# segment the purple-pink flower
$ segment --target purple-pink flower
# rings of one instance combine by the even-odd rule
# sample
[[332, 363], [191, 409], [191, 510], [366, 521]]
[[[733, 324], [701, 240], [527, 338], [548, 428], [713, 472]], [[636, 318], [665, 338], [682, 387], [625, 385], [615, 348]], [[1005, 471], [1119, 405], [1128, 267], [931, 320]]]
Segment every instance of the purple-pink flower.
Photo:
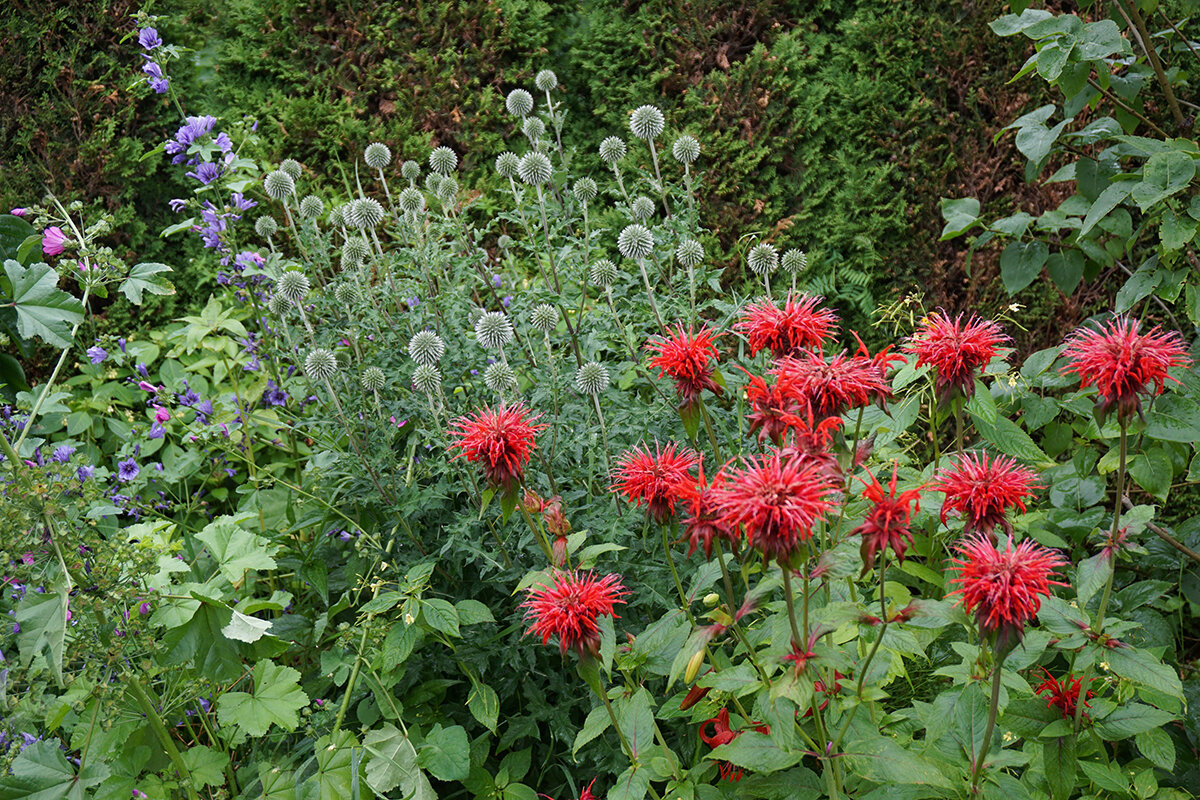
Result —
[[43, 233], [42, 248], [44, 253], [48, 255], [58, 255], [65, 251], [65, 244], [68, 239], [64, 232], [58, 226], [52, 226], [45, 229]]
[[14, 216], [23, 217], [27, 214], [27, 209], [23, 207], [12, 208], [9, 213]]
[[162, 45], [163, 43], [155, 28], [146, 27], [140, 30], [138, 37], [139, 44], [146, 50], [152, 50]]

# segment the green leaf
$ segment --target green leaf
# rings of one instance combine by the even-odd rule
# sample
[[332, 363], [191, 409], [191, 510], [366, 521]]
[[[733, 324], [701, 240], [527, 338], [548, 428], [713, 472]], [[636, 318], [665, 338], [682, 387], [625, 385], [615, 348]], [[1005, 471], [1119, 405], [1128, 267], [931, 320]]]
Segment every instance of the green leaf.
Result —
[[314, 747], [317, 769], [314, 779], [318, 788], [320, 800], [345, 800], [358, 794], [355, 790], [358, 777], [358, 757], [355, 738], [347, 731], [343, 730], [330, 736], [324, 736], [316, 740]]
[[1186, 396], [1167, 394], [1158, 398], [1147, 414], [1146, 436], [1154, 439], [1191, 444], [1200, 441], [1200, 405]]
[[1023, 738], [1030, 739], [1037, 738], [1047, 725], [1060, 717], [1059, 711], [1047, 706], [1046, 702], [1037, 696], [1012, 699], [1005, 708], [1001, 717], [1002, 730], [1009, 730]]
[[181, 753], [184, 762], [193, 780], [202, 786], [223, 786], [227, 783], [224, 771], [230, 762], [230, 755], [203, 745], [196, 745], [186, 750]]
[[1011, 242], [1002, 253], [1000, 263], [1002, 280], [1009, 294], [1014, 294], [1027, 287], [1040, 273], [1049, 256], [1048, 245], [1038, 240], [1027, 242]]
[[308, 697], [299, 686], [300, 672], [289, 667], [279, 666], [268, 660], [262, 660], [256, 664], [252, 674], [254, 687], [253, 693], [239, 692], [228, 692], [220, 696], [217, 701], [218, 720], [224, 725], [235, 725], [252, 737], [263, 736], [273, 723], [286, 731], [293, 731], [299, 723], [297, 712], [309, 702]]
[[1078, 58], [1083, 61], [1091, 61], [1119, 53], [1127, 53], [1130, 49], [1129, 43], [1125, 40], [1115, 22], [1109, 18], [1096, 22], [1086, 23], [1083, 28], [1083, 33], [1079, 46]]
[[9, 259], [4, 262], [4, 271], [11, 285], [12, 295], [9, 302], [0, 304], [15, 308], [18, 334], [25, 339], [31, 339], [36, 336], [54, 347], [65, 348], [71, 345], [73, 326], [83, 320], [83, 306], [79, 299], [57, 288], [59, 277], [51, 267], [44, 263], [37, 263], [27, 269], [16, 261]]
[[[925, 759], [904, 747], [892, 738], [878, 735], [872, 738], [852, 742], [847, 745], [844, 759], [850, 766], [851, 773], [886, 786], [910, 784], [920, 784], [946, 790], [958, 790], [959, 782], [955, 776], [941, 766]], [[744, 733], [739, 740], [750, 734]]]
[[1102, 790], [1123, 795], [1129, 794], [1129, 781], [1118, 768], [1110, 764], [1103, 764], [1082, 760], [1078, 763], [1081, 769], [1094, 786]]
[[23, 259], [18, 256], [18, 251], [27, 239], [38, 234], [36, 229], [28, 222], [22, 218], [9, 214], [0, 214], [0, 259], [6, 260], [11, 259], [24, 263]]
[[455, 605], [458, 620], [460, 625], [470, 625], [496, 621], [490, 608], [482, 602], [470, 598], [458, 601]]
[[140, 305], [143, 301], [143, 293], [147, 291], [157, 295], [169, 295], [174, 294], [175, 290], [172, 284], [164, 278], [154, 276], [166, 272], [171, 272], [172, 268], [164, 264], [153, 262], [143, 262], [132, 267], [128, 276], [120, 285], [120, 289], [130, 301], [136, 305]]
[[1064, 120], [1052, 128], [1048, 128], [1043, 122], [1030, 122], [1018, 128], [1015, 140], [1015, 147], [1033, 164], [1039, 164], [1048, 156], [1053, 145], [1070, 120]]
[[654, 719], [650, 694], [644, 687], [631, 696], [619, 698], [614, 704], [616, 721], [635, 760], [642, 751], [653, 745]]
[[266, 539], [244, 530], [238, 526], [235, 518], [223, 515], [207, 525], [195, 538], [205, 544], [218, 562], [221, 574], [233, 583], [241, 582], [247, 570], [260, 570], [275, 569], [276, 563], [268, 551], [269, 543]]
[[445, 728], [435, 725], [418, 751], [417, 758], [418, 764], [440, 780], [447, 781], [461, 781], [467, 777], [470, 767], [470, 746], [464, 729], [460, 726]]
[[1046, 269], [1053, 282], [1064, 294], [1069, 295], [1075, 291], [1082, 279], [1086, 260], [1084, 254], [1077, 250], [1067, 250], [1067, 251], [1051, 254], [1046, 261]]
[[437, 796], [428, 780], [418, 766], [416, 750], [409, 739], [392, 724], [386, 723], [379, 728], [370, 730], [364, 737], [363, 746], [368, 754], [365, 769], [366, 783], [378, 794], [386, 794], [400, 786], [400, 796], [414, 800], [436, 800]]
[[942, 218], [946, 221], [939, 239], [943, 241], [960, 236], [979, 223], [980, 203], [978, 199], [969, 197], [956, 199], [942, 198], [940, 202]]
[[631, 766], [617, 778], [615, 785], [609, 790], [606, 796], [606, 800], [643, 800], [649, 788], [650, 782], [649, 770], [636, 766]]
[[1105, 657], [1113, 673], [1134, 683], [1183, 702], [1182, 684], [1175, 670], [1164, 664], [1146, 651], [1131, 647], [1119, 647], [1108, 651]]
[[1195, 161], [1192, 155], [1174, 149], [1152, 155], [1144, 165], [1142, 182], [1136, 184], [1132, 191], [1132, 198], [1138, 205], [1141, 212], [1146, 212], [1150, 207], [1187, 187], [1195, 174]]
[[767, 774], [788, 768], [800, 762], [803, 754], [784, 752], [772, 738], [753, 729], [747, 729], [731, 742], [713, 749], [707, 757], [719, 761], [726, 761], [759, 774]]
[[1056, 738], [1045, 743], [1043, 747], [1043, 762], [1047, 783], [1053, 800], [1065, 800], [1071, 796], [1074, 790], [1077, 760], [1076, 756], [1075, 735]]
[[1003, 453], [1031, 463], [1046, 465], [1052, 463], [1045, 453], [1038, 447], [1027, 433], [1006, 417], [999, 417], [993, 424], [989, 424], [985, 419], [972, 413], [968, 407], [968, 412], [975, 424], [977, 430], [983, 439], [994, 446]]
[[604, 705], [600, 705], [593, 708], [586, 718], [583, 726], [577, 734], [572, 747], [572, 756], [576, 755], [581, 748], [605, 731], [610, 726], [611, 722], [608, 712]]
[[1135, 183], [1131, 181], [1116, 181], [1109, 185], [1096, 199], [1086, 215], [1078, 236], [1082, 238], [1124, 200], [1132, 193]]
[[454, 605], [443, 599], [435, 598], [420, 601], [421, 614], [427, 624], [433, 630], [455, 638], [460, 637], [458, 612]]
[[1160, 239], [1165, 250], [1171, 251], [1180, 249], [1194, 238], [1197, 230], [1197, 222], [1189, 217], [1177, 214], [1168, 209], [1163, 212], [1161, 228], [1159, 229]]
[[1128, 470], [1131, 477], [1145, 491], [1160, 500], [1165, 501], [1169, 492], [1174, 474], [1174, 469], [1171, 457], [1162, 447], [1153, 447], [1144, 452], [1135, 456], [1130, 462]]
[[253, 617], [241, 612], [237, 609], [232, 609], [231, 622], [221, 630], [222, 634], [231, 639], [248, 643], [254, 643], [264, 636], [272, 626], [272, 622]]
[[1103, 718], [1095, 721], [1095, 730], [1102, 739], [1109, 741], [1118, 741], [1149, 730], [1160, 728], [1175, 720], [1177, 715], [1143, 704], [1134, 702], [1119, 705]]
[[1085, 609], [1088, 603], [1095, 594], [1105, 583], [1112, 568], [1111, 559], [1105, 558], [1101, 553], [1081, 561], [1077, 568], [1076, 575], [1076, 584], [1079, 607]]
[[468, 708], [475, 719], [495, 734], [500, 709], [498, 695], [491, 687], [474, 680], [472, 690], [468, 697]]
[[413, 625], [405, 624], [401, 622], [393, 625], [389, 630], [382, 647], [382, 657], [384, 668], [390, 670], [405, 662], [411, 653], [416, 643], [418, 629]]
[[1156, 766], [1169, 772], [1173, 770], [1176, 762], [1176, 752], [1174, 743], [1169, 734], [1162, 728], [1153, 728], [1135, 734], [1134, 740], [1138, 750]]
[[43, 741], [38, 741], [24, 748], [9, 767], [10, 774], [0, 779], [0, 800], [82, 800], [90, 794], [86, 790], [103, 781], [110, 773], [110, 768], [102, 762], [89, 764], [77, 775], [58, 745]]
[[28, 667], [36, 655], [44, 653], [54, 679], [59, 686], [63, 685], [63, 666], [68, 598], [64, 587], [59, 587], [52, 591], [41, 593], [27, 592], [16, 609], [15, 622], [21, 627], [17, 637], [17, 644], [23, 666]]

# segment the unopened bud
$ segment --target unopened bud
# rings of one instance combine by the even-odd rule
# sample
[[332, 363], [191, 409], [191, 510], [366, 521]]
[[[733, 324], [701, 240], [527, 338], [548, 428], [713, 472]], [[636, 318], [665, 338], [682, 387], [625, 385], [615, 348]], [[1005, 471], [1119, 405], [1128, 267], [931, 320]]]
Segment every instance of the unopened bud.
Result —
[[685, 673], [684, 678], [685, 683], [690, 684], [694, 681], [704, 661], [705, 652], [702, 648], [694, 654], [688, 663]]
[[715, 607], [719, 601], [719, 596], [715, 591], [706, 595], [703, 599], [704, 604], [709, 607]]

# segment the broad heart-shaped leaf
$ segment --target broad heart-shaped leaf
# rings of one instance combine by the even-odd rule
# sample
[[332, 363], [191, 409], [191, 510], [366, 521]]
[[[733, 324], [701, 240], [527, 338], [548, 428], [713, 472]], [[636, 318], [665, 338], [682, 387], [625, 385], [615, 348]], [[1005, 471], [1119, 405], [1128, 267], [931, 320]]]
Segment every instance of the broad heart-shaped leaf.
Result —
[[17, 636], [17, 643], [23, 665], [28, 666], [36, 654], [45, 653], [46, 660], [58, 685], [63, 685], [62, 669], [66, 626], [67, 598], [65, 590], [60, 587], [57, 591], [42, 593], [27, 592], [17, 608], [15, 620], [21, 631]]
[[218, 562], [222, 574], [233, 583], [241, 581], [246, 570], [262, 570], [275, 568], [276, 563], [268, 551], [269, 542], [263, 538], [240, 528], [233, 517], [222, 516], [207, 525], [195, 538], [204, 543]]
[[410, 740], [392, 724], [386, 723], [379, 728], [368, 731], [362, 744], [369, 756], [365, 768], [365, 777], [368, 785], [378, 794], [386, 794], [400, 786], [399, 796], [416, 800], [436, 800], [436, 795], [427, 778], [417, 765], [417, 754]]
[[286, 731], [294, 730], [299, 722], [297, 712], [308, 703], [308, 697], [299, 686], [300, 672], [289, 667], [279, 666], [268, 660], [262, 660], [256, 664], [252, 674], [254, 686], [253, 694], [242, 692], [227, 692], [217, 700], [218, 719], [223, 724], [236, 725], [248, 734], [255, 737], [264, 735], [273, 723]]
[[470, 748], [465, 730], [460, 726], [445, 728], [436, 725], [427, 735], [417, 754], [417, 763], [441, 781], [460, 781], [466, 778], [470, 769]]
[[120, 289], [131, 302], [139, 306], [143, 301], [143, 292], [148, 292], [159, 295], [167, 295], [174, 294], [175, 288], [169, 281], [162, 277], [157, 277], [160, 273], [171, 272], [172, 268], [167, 265], [155, 262], [143, 262], [134, 266], [125, 280], [121, 283]]
[[473, 681], [473, 686], [468, 698], [468, 708], [476, 720], [495, 733], [500, 709], [498, 696], [494, 689], [487, 685], [477, 681]]
[[256, 618], [240, 612], [233, 608], [230, 623], [221, 630], [222, 634], [229, 638], [248, 643], [257, 642], [272, 626], [272, 622]]
[[1152, 155], [1145, 163], [1142, 182], [1135, 185], [1132, 191], [1132, 198], [1144, 213], [1153, 205], [1186, 188], [1194, 176], [1196, 170], [1195, 161], [1192, 155], [1174, 149]]
[[948, 240], [961, 235], [979, 222], [980, 204], [978, 199], [969, 197], [956, 199], [942, 198], [940, 202], [942, 218], [946, 221], [939, 240]]
[[1095, 200], [1086, 215], [1078, 236], [1082, 238], [1126, 198], [1131, 194], [1136, 183], [1132, 181], [1125, 180], [1112, 182]]
[[1028, 242], [1012, 242], [1003, 251], [1000, 261], [1002, 280], [1009, 294], [1014, 294], [1027, 287], [1040, 273], [1049, 256], [1048, 246], [1043, 242], [1036, 240]]
[[110, 767], [102, 762], [91, 762], [77, 775], [57, 745], [42, 741], [38, 741], [24, 748], [10, 766], [11, 774], [0, 779], [0, 800], [83, 800], [87, 795], [87, 789], [105, 780], [110, 773]]
[[37, 263], [27, 269], [16, 261], [10, 259], [4, 261], [4, 271], [11, 286], [12, 295], [8, 302], [0, 303], [15, 308], [17, 317], [17, 331], [20, 336], [26, 339], [37, 337], [57, 348], [70, 347], [73, 326], [83, 319], [83, 307], [79, 299], [57, 288], [58, 274], [46, 263]]
[[230, 755], [203, 745], [197, 745], [186, 750], [181, 754], [191, 776], [199, 784], [209, 786], [221, 786], [225, 784], [226, 779], [223, 771], [230, 762]]

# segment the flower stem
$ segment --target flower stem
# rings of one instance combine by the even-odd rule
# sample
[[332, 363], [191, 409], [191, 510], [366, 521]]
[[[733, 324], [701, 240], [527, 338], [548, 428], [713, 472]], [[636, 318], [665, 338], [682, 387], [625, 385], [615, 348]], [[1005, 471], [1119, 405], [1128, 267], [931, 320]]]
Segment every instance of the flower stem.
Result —
[[[984, 762], [989, 750], [997, 716], [1001, 683], [1003, 658], [999, 658], [995, 661], [988, 718], [979, 753], [976, 757], [972, 772], [970, 785], [972, 796], [976, 793]], [[1078, 703], [1081, 708], [1083, 703]]]
[[660, 328], [665, 330], [666, 328], [658, 309], [645, 267], [644, 259], [638, 257], [637, 261], [644, 283], [651, 308]]
[[791, 572], [790, 568], [781, 565], [782, 569], [785, 594], [785, 598], [792, 635], [792, 643], [794, 647], [800, 648], [804, 646], [804, 639], [800, 634], [796, 618], [794, 596], [791, 580]]
[[688, 600], [681, 583], [671, 550], [668, 532], [668, 524], [665, 522], [660, 525], [664, 552], [668, 564], [681, 602], [681, 606], [694, 625], [694, 620]]

